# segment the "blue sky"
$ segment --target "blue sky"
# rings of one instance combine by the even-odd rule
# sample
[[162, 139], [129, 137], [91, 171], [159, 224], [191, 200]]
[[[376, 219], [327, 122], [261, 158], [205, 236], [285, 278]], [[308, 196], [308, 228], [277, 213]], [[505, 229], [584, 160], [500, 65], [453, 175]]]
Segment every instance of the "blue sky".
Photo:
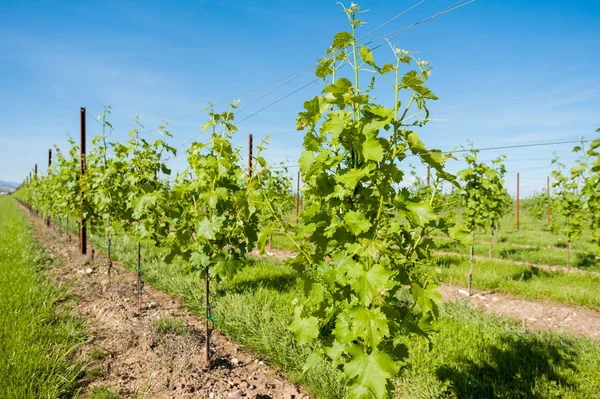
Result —
[[[47, 151], [54, 142], [65, 147], [65, 132], [78, 136], [79, 106], [88, 107], [88, 135], [97, 134], [99, 126], [91, 120], [107, 103], [113, 106], [112, 122], [121, 138], [134, 127], [132, 120], [138, 115], [151, 138], [162, 120], [173, 120], [171, 128], [177, 147], [199, 133], [208, 99], [223, 107], [234, 97], [242, 100], [241, 106], [251, 103], [283, 82], [244, 94], [250, 89], [312, 64], [330, 44], [332, 35], [347, 28], [347, 21], [335, 1], [309, 1], [299, 2], [227, 0], [206, 0], [190, 13], [200, 0], [160, 1], [23, 1], [3, 0], [0, 5], [0, 157], [0, 180], [22, 181], [34, 164], [47, 165]], [[428, 146], [446, 150], [471, 141], [475, 147], [572, 140], [580, 136], [592, 137], [600, 122], [600, 2], [592, 0], [556, 1], [481, 0], [428, 22], [394, 40], [399, 47], [417, 52], [417, 56], [430, 62], [434, 70], [428, 85], [441, 99], [430, 106], [434, 120], [420, 134]], [[245, 145], [248, 133], [253, 133], [256, 142], [268, 134], [274, 134], [267, 156], [274, 162], [284, 161], [294, 165], [301, 150], [302, 133], [295, 131], [295, 118], [304, 101], [319, 93], [319, 85], [311, 85], [239, 124], [238, 145]], [[516, 171], [521, 173], [522, 191], [527, 194], [544, 187], [555, 150], [568, 163], [574, 161], [568, 145], [481, 152], [482, 160], [506, 153], [509, 191], [514, 193]], [[418, 1], [365, 1], [358, 3], [370, 12], [363, 15], [365, 33]], [[452, 4], [456, 0], [429, 0], [370, 36], [375, 38], [418, 21]], [[313, 75], [310, 71], [238, 114], [239, 121], [310, 82]], [[177, 170], [185, 167], [184, 155], [171, 162]], [[463, 168], [462, 161], [450, 164], [452, 172]], [[383, 48], [375, 53], [376, 58], [387, 56]]]

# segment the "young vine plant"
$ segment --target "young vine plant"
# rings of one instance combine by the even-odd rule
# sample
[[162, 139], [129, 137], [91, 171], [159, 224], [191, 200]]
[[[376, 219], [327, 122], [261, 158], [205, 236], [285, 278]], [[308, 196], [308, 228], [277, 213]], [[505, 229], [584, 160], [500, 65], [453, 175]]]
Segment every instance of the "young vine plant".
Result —
[[492, 161], [492, 167], [477, 159], [478, 151], [473, 149], [465, 157], [468, 167], [457, 174], [462, 181], [461, 204], [464, 208], [462, 216], [463, 223], [471, 235], [470, 252], [470, 270], [467, 276], [468, 292], [472, 294], [472, 284], [474, 260], [473, 260], [475, 240], [475, 233], [479, 230], [491, 230], [491, 235], [489, 255], [492, 256], [493, 235], [501, 219], [508, 210], [509, 197], [504, 186], [505, 167], [503, 163], [504, 157], [499, 157]]
[[[305, 203], [302, 223], [295, 235], [286, 228], [286, 233], [300, 253], [290, 262], [305, 281], [306, 298], [297, 304], [291, 328], [301, 346], [318, 340], [319, 344], [304, 366], [306, 371], [326, 358], [340, 368], [348, 384], [349, 398], [388, 398], [393, 389], [392, 380], [407, 360], [407, 342], [414, 334], [428, 339], [438, 312], [439, 288], [432, 279], [416, 276], [412, 271], [416, 265], [429, 261], [431, 240], [425, 235], [427, 231], [440, 230], [454, 237], [463, 231], [436, 213], [432, 205], [438, 192], [433, 190], [429, 198], [413, 199], [408, 189], [400, 187], [406, 172], [398, 166], [409, 154], [418, 156], [443, 179], [453, 182], [455, 178], [443, 168], [449, 155], [427, 149], [414, 129], [427, 123], [429, 119], [427, 101], [438, 99], [425, 85], [432, 71], [427, 62], [418, 60], [408, 51], [391, 46], [392, 63], [377, 63], [370, 48], [357, 45], [357, 31], [364, 23], [358, 19], [361, 13], [359, 5], [344, 7], [351, 29], [336, 34], [325, 58], [320, 60], [315, 75], [326, 83], [322, 94], [306, 102], [297, 119], [297, 129], [305, 131], [304, 148], [299, 160], [304, 185], [303, 192]], [[364, 74], [378, 77], [390, 83], [394, 100], [390, 107], [374, 102], [371, 92], [375, 86], [375, 77], [364, 87], [360, 85]], [[413, 299], [407, 301], [398, 300], [403, 291]], [[343, 75], [348, 66], [350, 79]], [[279, 227], [288, 227], [279, 219]]]
[[[591, 143], [587, 152], [587, 157], [589, 168], [589, 174], [585, 180], [585, 184], [583, 190], [583, 194], [587, 200], [587, 213], [590, 217], [590, 225], [592, 232], [592, 240], [596, 247], [596, 257], [600, 258], [600, 139], [595, 139]], [[600, 134], [600, 128], [595, 131]]]
[[583, 153], [582, 158], [576, 165], [572, 167], [569, 173], [565, 172], [565, 165], [560, 162], [558, 157], [555, 157], [552, 162], [557, 168], [552, 172], [554, 193], [553, 200], [553, 207], [558, 217], [553, 226], [554, 231], [563, 233], [567, 238], [568, 245], [567, 268], [571, 268], [571, 255], [572, 241], [576, 239], [582, 235], [585, 226], [586, 214], [585, 209], [586, 204], [581, 192], [586, 179], [587, 161], [587, 154], [584, 148], [584, 142], [573, 148], [573, 153]]

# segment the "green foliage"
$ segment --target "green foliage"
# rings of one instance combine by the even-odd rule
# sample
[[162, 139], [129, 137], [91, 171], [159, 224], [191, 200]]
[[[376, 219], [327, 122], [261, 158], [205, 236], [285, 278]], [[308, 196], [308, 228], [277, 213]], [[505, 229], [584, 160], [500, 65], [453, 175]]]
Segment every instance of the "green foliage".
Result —
[[461, 196], [461, 203], [464, 208], [463, 221], [469, 231], [473, 232], [482, 229], [494, 229], [502, 217], [506, 214], [512, 201], [504, 186], [505, 168], [503, 164], [504, 156], [500, 157], [492, 161], [492, 166], [487, 165], [483, 162], [478, 162], [477, 157], [478, 151], [473, 150], [464, 157], [469, 167], [458, 173], [458, 177], [463, 181]]
[[[427, 149], [412, 128], [427, 123], [429, 116], [425, 101], [437, 99], [425, 85], [430, 73], [427, 63], [416, 59], [406, 51], [393, 48], [393, 63], [379, 67], [368, 47], [356, 45], [356, 29], [363, 23], [358, 20], [359, 8], [354, 4], [345, 9], [353, 31], [335, 34], [329, 57], [321, 61], [316, 73], [326, 84], [322, 94], [306, 102], [297, 119], [297, 129], [305, 131], [304, 150], [299, 160], [304, 186], [303, 193], [306, 200], [302, 226], [292, 240], [299, 254], [291, 263], [305, 281], [306, 299], [297, 305], [294, 320], [290, 326], [300, 345], [317, 340], [324, 346], [310, 357], [305, 369], [309, 370], [319, 363], [319, 358], [327, 358], [339, 367], [349, 384], [349, 395], [353, 398], [387, 398], [393, 388], [390, 382], [404, 364], [407, 355], [406, 344], [412, 334], [429, 338], [431, 322], [437, 315], [436, 301], [439, 297], [435, 284], [426, 278], [420, 279], [410, 273], [413, 267], [429, 259], [427, 231], [439, 230], [449, 233], [450, 224], [440, 217], [433, 206], [435, 190], [429, 198], [416, 198], [406, 189], [398, 188], [406, 173], [398, 165], [411, 153], [417, 155], [442, 178], [453, 181], [454, 177], [443, 170], [448, 155]], [[374, 85], [374, 78], [366, 90], [360, 90], [359, 78], [366, 66], [375, 70], [377, 76], [386, 79], [391, 75], [395, 101], [390, 108], [374, 102], [368, 93]], [[412, 302], [398, 302], [398, 294], [409, 291]], [[342, 75], [342, 66], [351, 66], [352, 81]], [[415, 61], [417, 70], [401, 71], [404, 66], [410, 66]], [[286, 231], [292, 230], [279, 219]]]
[[107, 129], [110, 136], [114, 128], [107, 119], [111, 112], [111, 106], [105, 108], [103, 113], [97, 118], [101, 120], [102, 128], [102, 133], [92, 140], [92, 148], [87, 157], [87, 172], [84, 178], [84, 190], [87, 194], [86, 198], [87, 216], [91, 223], [92, 228], [103, 227], [107, 233], [112, 231], [112, 221], [131, 221], [131, 213], [128, 205], [129, 191], [131, 187], [128, 183], [128, 176], [135, 172], [130, 168], [126, 147], [116, 143], [106, 141]]
[[210, 275], [218, 280], [232, 277], [245, 259], [257, 240], [259, 217], [258, 209], [261, 199], [256, 178], [249, 178], [242, 168], [242, 160], [239, 149], [232, 148], [231, 139], [236, 130], [233, 111], [237, 106], [233, 103], [229, 111], [218, 113], [209, 107], [209, 121], [203, 125], [203, 129], [210, 132], [210, 139], [205, 143], [193, 142], [188, 151], [188, 169], [177, 176], [168, 201], [164, 206], [167, 228], [163, 237], [166, 244], [170, 249], [167, 260], [177, 257], [189, 262], [191, 268], [205, 273], [210, 269]]
[[551, 200], [547, 193], [541, 192], [531, 198], [524, 204], [523, 208], [528, 210], [533, 217], [537, 220], [541, 221], [546, 219], [547, 217], [548, 208], [551, 206]]
[[[551, 231], [565, 234], [569, 242], [577, 238], [582, 234], [586, 217], [584, 206], [585, 203], [580, 191], [584, 181], [585, 164], [582, 162], [573, 167], [568, 175], [564, 172], [564, 165], [559, 162], [558, 156], [551, 162], [557, 166], [557, 169], [552, 172], [553, 182], [553, 213], [559, 217], [553, 219], [551, 225]], [[582, 151], [582, 147], [575, 147], [573, 151], [578, 152]]]
[[138, 119], [135, 119], [136, 127], [130, 132], [128, 141], [124, 144], [114, 143], [116, 171], [126, 167], [121, 188], [125, 206], [120, 220], [131, 222], [124, 224], [126, 228], [132, 231], [139, 240], [150, 239], [157, 244], [170, 230], [166, 222], [167, 215], [165, 208], [169, 202], [170, 188], [169, 180], [160, 176], [168, 177], [171, 173], [166, 164], [166, 157], [170, 155], [176, 155], [176, 150], [165, 141], [165, 137], [172, 137], [164, 124], [159, 128], [161, 138], [151, 142], [139, 135], [140, 124]]
[[[591, 144], [586, 154], [586, 158], [589, 164], [589, 173], [585, 180], [585, 182], [582, 193], [587, 200], [587, 207], [586, 212], [589, 217], [593, 240], [597, 247], [597, 256], [600, 257], [600, 139], [595, 139]], [[600, 133], [600, 128], [595, 131]]]

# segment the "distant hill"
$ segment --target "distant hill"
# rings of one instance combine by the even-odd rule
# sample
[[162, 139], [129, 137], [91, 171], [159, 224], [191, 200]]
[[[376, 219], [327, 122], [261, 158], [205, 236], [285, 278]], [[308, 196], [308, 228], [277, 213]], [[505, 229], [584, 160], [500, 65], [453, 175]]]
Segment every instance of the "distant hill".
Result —
[[9, 186], [1, 185], [0, 186], [0, 194], [6, 194], [11, 193], [16, 189], [14, 188]]
[[0, 180], [0, 186], [6, 186], [14, 188], [20, 187], [18, 186], [21, 184], [13, 182], [5, 181]]

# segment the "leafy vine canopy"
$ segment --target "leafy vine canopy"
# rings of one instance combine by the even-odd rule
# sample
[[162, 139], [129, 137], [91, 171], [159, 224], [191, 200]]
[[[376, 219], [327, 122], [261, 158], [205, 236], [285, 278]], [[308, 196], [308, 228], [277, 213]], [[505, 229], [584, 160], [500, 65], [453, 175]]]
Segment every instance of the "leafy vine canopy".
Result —
[[[302, 227], [294, 239], [301, 252], [291, 262], [305, 279], [306, 299], [297, 305], [291, 328], [300, 344], [319, 341], [319, 349], [307, 361], [307, 369], [327, 357], [340, 367], [349, 383], [349, 395], [354, 398], [385, 398], [392, 392], [391, 380], [405, 363], [407, 355], [407, 340], [416, 335], [429, 339], [437, 313], [438, 287], [432, 279], [412, 273], [415, 266], [430, 261], [431, 231], [439, 230], [457, 239], [466, 239], [463, 229], [440, 215], [432, 205], [438, 192], [434, 190], [429, 198], [415, 198], [402, 184], [405, 174], [402, 162], [415, 155], [436, 171], [437, 176], [455, 184], [455, 177], [445, 170], [445, 163], [452, 155], [427, 149], [415, 130], [430, 121], [427, 101], [438, 99], [426, 85], [432, 71], [428, 63], [415, 58], [413, 54], [389, 44], [390, 63], [376, 62], [372, 49], [358, 43], [357, 31], [363, 23], [359, 18], [361, 11], [357, 4], [343, 8], [352, 30], [337, 33], [325, 57], [320, 59], [315, 75], [326, 84], [321, 94], [306, 102], [297, 119], [297, 129], [305, 131], [304, 148], [299, 160], [304, 186], [305, 207]], [[394, 99], [390, 107], [377, 103], [371, 93], [378, 78], [388, 83]], [[363, 75], [370, 75], [369, 84], [363, 89], [361, 85]]]

